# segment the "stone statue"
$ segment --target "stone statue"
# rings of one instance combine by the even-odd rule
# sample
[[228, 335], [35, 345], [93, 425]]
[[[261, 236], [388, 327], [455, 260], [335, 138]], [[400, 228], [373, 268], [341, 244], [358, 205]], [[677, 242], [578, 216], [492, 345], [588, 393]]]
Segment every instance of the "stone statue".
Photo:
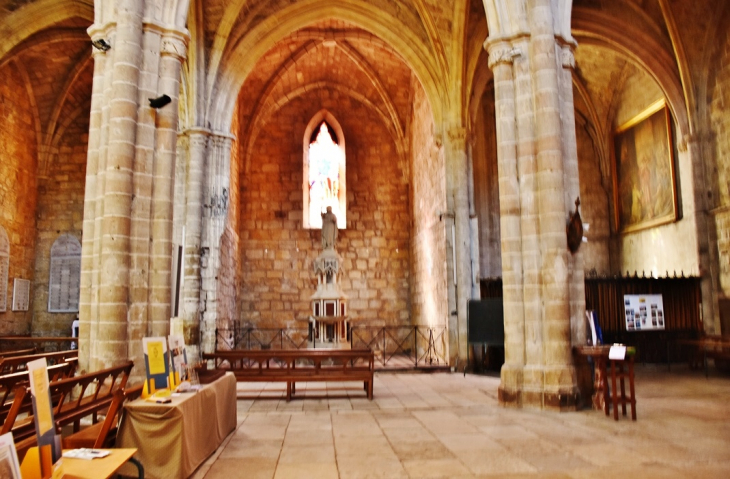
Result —
[[322, 246], [323, 250], [334, 249], [338, 234], [337, 221], [336, 215], [332, 211], [332, 207], [328, 206], [325, 213], [321, 213], [322, 221]]

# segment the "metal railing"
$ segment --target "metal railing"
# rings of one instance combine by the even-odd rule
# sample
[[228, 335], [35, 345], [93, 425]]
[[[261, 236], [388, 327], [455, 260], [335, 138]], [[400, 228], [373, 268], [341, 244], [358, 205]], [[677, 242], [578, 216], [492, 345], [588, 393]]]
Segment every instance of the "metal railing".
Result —
[[376, 361], [381, 363], [383, 367], [421, 367], [448, 366], [446, 355], [446, 327], [432, 328], [424, 326], [386, 326], [382, 327], [358, 326], [351, 329], [350, 343], [352, 348], [369, 348], [375, 353]]
[[[448, 360], [446, 354], [446, 327], [432, 328], [425, 326], [355, 326], [348, 333], [351, 349], [367, 348], [375, 352], [376, 365], [382, 368], [417, 368], [448, 367]], [[310, 342], [310, 330], [303, 328], [288, 329], [284, 328], [267, 328], [235, 327], [231, 329], [216, 329], [218, 349], [244, 350], [267, 349], [301, 349], [322, 346], [324, 342], [319, 341], [315, 338]]]
[[234, 327], [233, 329], [216, 329], [218, 348], [225, 345], [225, 349], [240, 350], [265, 349], [301, 349], [309, 347], [308, 341], [309, 331], [305, 328], [288, 329], [282, 328], [253, 328], [249, 327], [243, 328]]

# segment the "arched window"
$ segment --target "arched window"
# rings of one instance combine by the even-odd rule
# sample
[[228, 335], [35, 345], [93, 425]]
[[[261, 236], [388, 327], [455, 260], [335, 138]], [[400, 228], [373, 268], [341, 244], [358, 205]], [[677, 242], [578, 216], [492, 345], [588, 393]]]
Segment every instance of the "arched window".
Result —
[[346, 229], [346, 174], [345, 141], [340, 125], [328, 111], [322, 110], [314, 116], [305, 130], [303, 160], [303, 224], [304, 228], [318, 229], [322, 227], [321, 215], [328, 207], [332, 207], [332, 212], [337, 216], [338, 229]]
[[7, 234], [4, 228], [0, 225], [0, 312], [4, 312], [7, 311], [7, 299], [8, 279], [9, 257], [10, 246]]

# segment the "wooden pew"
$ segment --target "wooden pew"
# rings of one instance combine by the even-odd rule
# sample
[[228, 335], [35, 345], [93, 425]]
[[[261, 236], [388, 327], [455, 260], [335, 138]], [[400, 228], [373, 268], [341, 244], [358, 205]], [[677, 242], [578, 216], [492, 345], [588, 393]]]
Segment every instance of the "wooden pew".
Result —
[[[22, 385], [27, 386], [29, 380], [27, 371], [22, 371], [11, 374], [0, 376], [0, 422], [4, 422], [10, 408], [14, 399], [13, 392], [17, 386]], [[47, 367], [49, 383], [73, 376], [77, 366], [77, 358], [71, 358], [61, 363]], [[30, 409], [30, 402], [18, 413], [28, 412]]]
[[134, 400], [141, 396], [143, 385], [139, 386], [116, 390], [112, 401], [103, 420], [63, 438], [63, 445], [64, 449], [84, 448], [108, 448], [113, 447], [116, 439], [117, 428], [123, 411], [123, 403]]
[[230, 370], [235, 374], [237, 381], [286, 382], [287, 387], [286, 394], [287, 401], [291, 400], [296, 391], [296, 383], [313, 381], [326, 382], [362, 381], [368, 399], [373, 399], [374, 353], [368, 349], [351, 350], [341, 349], [302, 349], [300, 350], [229, 350], [203, 354], [203, 360], [213, 360], [216, 368]]
[[[78, 376], [62, 379], [48, 384], [52, 400], [56, 432], [60, 434], [65, 425], [73, 425], [73, 432], [79, 432], [81, 419], [90, 416], [93, 423], [97, 423], [97, 414], [106, 411], [112, 403], [116, 390], [124, 390], [133, 366], [133, 362], [128, 362], [121, 365]], [[13, 432], [15, 443], [20, 457], [32, 446], [36, 445], [35, 428], [32, 413], [25, 417], [19, 417], [19, 413], [24, 406], [31, 402], [30, 385], [20, 385], [15, 388], [15, 398], [3, 425], [2, 433]]]
[[58, 364], [70, 358], [78, 358], [78, 350], [70, 350], [66, 351], [46, 353], [40, 353], [27, 355], [8, 357], [3, 357], [0, 361], [0, 374], [4, 375], [26, 370], [28, 362], [42, 358], [46, 359], [48, 365]]
[[37, 352], [36, 348], [29, 348], [25, 349], [16, 350], [8, 351], [4, 351], [0, 352], [0, 358], [12, 357], [17, 356], [29, 355], [33, 354]]

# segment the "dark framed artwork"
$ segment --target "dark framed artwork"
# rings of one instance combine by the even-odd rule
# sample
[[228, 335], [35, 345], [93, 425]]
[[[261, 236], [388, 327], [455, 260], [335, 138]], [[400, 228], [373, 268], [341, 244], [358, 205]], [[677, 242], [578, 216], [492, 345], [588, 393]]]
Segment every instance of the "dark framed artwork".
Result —
[[617, 231], [625, 233], [676, 221], [677, 217], [677, 198], [673, 139], [671, 115], [664, 100], [660, 100], [615, 130], [613, 137], [614, 153], [614, 201]]

